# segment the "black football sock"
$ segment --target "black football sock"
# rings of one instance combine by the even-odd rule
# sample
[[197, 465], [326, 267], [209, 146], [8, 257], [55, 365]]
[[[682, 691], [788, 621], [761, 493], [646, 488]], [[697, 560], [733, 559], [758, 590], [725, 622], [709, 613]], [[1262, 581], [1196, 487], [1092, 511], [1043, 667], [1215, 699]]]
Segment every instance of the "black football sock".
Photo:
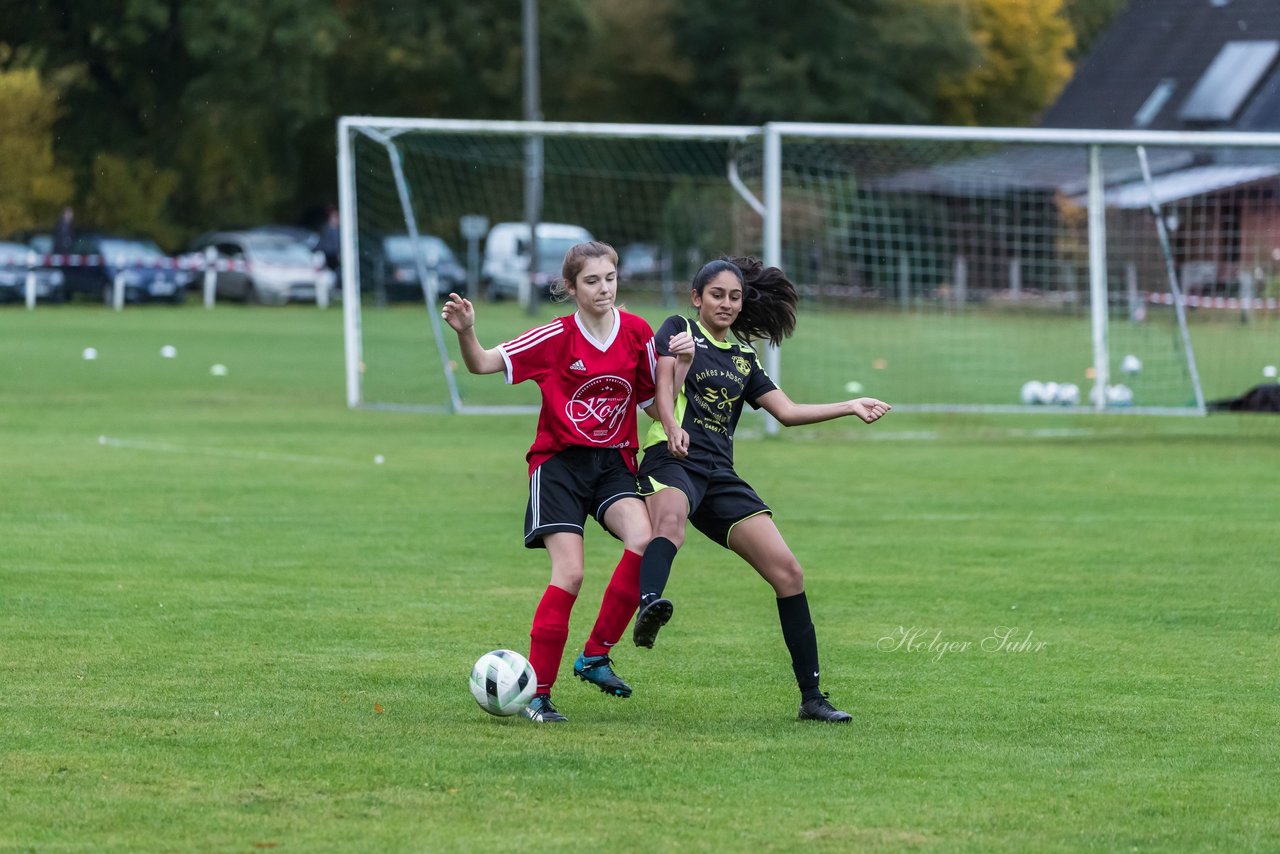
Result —
[[662, 595], [670, 575], [672, 564], [679, 548], [673, 542], [663, 537], [657, 537], [650, 542], [644, 551], [639, 571], [640, 595], [640, 603], [642, 607]]
[[777, 605], [784, 640], [792, 658], [793, 671], [803, 700], [815, 699], [821, 696], [819, 685], [819, 663], [816, 636], [805, 592], [793, 596], [778, 598]]

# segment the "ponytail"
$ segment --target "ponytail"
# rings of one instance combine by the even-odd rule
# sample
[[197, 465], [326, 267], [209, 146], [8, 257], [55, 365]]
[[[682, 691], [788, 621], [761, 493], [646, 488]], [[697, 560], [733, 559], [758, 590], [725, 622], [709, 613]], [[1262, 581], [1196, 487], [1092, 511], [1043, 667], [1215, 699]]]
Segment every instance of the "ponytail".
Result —
[[776, 346], [793, 333], [796, 325], [796, 309], [799, 294], [780, 268], [771, 266], [767, 267], [758, 259], [748, 256], [728, 258], [741, 271], [744, 287], [742, 309], [731, 329], [739, 339], [749, 344], [755, 339], [766, 339]]

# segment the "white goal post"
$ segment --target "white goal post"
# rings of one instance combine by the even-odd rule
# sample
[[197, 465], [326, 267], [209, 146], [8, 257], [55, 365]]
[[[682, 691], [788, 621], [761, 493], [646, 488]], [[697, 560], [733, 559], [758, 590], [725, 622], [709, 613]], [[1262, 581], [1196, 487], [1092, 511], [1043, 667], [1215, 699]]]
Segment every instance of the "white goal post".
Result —
[[[1252, 370], [1250, 337], [1270, 326], [1280, 283], [1280, 182], [1280, 134], [1092, 131], [779, 123], [727, 127], [343, 117], [338, 127], [347, 404], [472, 413], [514, 409], [455, 375], [455, 346], [435, 307], [443, 275], [463, 275], [440, 254], [466, 255], [457, 222], [522, 222], [529, 168], [544, 182], [542, 221], [573, 224], [624, 250], [624, 286], [668, 297], [699, 263], [720, 254], [753, 254], [786, 270], [802, 291], [801, 320], [796, 337], [766, 355], [769, 369], [797, 399], [832, 399], [861, 392], [886, 398], [901, 410], [1204, 413], [1207, 392], [1236, 392]], [[429, 319], [381, 310], [387, 263], [379, 247], [395, 237], [415, 247], [407, 261]], [[527, 150], [543, 150], [543, 162], [529, 164]]]

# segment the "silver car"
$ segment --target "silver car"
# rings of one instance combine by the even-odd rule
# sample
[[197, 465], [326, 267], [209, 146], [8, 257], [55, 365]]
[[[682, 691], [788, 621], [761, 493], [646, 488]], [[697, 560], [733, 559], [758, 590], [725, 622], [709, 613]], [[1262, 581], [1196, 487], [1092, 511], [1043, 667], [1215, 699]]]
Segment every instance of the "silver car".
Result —
[[[218, 232], [202, 236], [191, 248], [193, 252], [204, 253], [212, 246], [216, 267], [215, 298], [276, 305], [292, 302], [315, 302], [319, 291], [323, 289], [332, 292], [335, 276], [324, 266], [323, 258], [304, 243], [283, 234], [255, 232]], [[198, 275], [193, 285], [200, 287], [203, 278]]]
[[[0, 302], [17, 302], [26, 300], [26, 286], [29, 255], [34, 254], [28, 246], [12, 242], [0, 242]], [[37, 301], [61, 303], [66, 299], [63, 273], [59, 270], [37, 265], [33, 270], [34, 274], [35, 297]]]

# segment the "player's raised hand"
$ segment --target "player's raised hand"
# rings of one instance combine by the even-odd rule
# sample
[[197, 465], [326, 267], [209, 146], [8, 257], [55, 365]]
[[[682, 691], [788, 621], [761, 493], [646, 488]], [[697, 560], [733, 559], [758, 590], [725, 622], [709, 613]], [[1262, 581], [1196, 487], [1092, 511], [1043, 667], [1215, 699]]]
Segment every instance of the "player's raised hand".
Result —
[[877, 420], [892, 409], [890, 405], [875, 398], [863, 397], [851, 401], [854, 415], [869, 424]]
[[668, 347], [671, 354], [676, 357], [678, 361], [691, 362], [695, 352], [695, 345], [692, 335], [686, 330], [673, 335], [669, 340]]
[[455, 293], [450, 293], [448, 300], [442, 307], [442, 318], [458, 333], [474, 327], [475, 323], [475, 312], [473, 304], [468, 300]]

